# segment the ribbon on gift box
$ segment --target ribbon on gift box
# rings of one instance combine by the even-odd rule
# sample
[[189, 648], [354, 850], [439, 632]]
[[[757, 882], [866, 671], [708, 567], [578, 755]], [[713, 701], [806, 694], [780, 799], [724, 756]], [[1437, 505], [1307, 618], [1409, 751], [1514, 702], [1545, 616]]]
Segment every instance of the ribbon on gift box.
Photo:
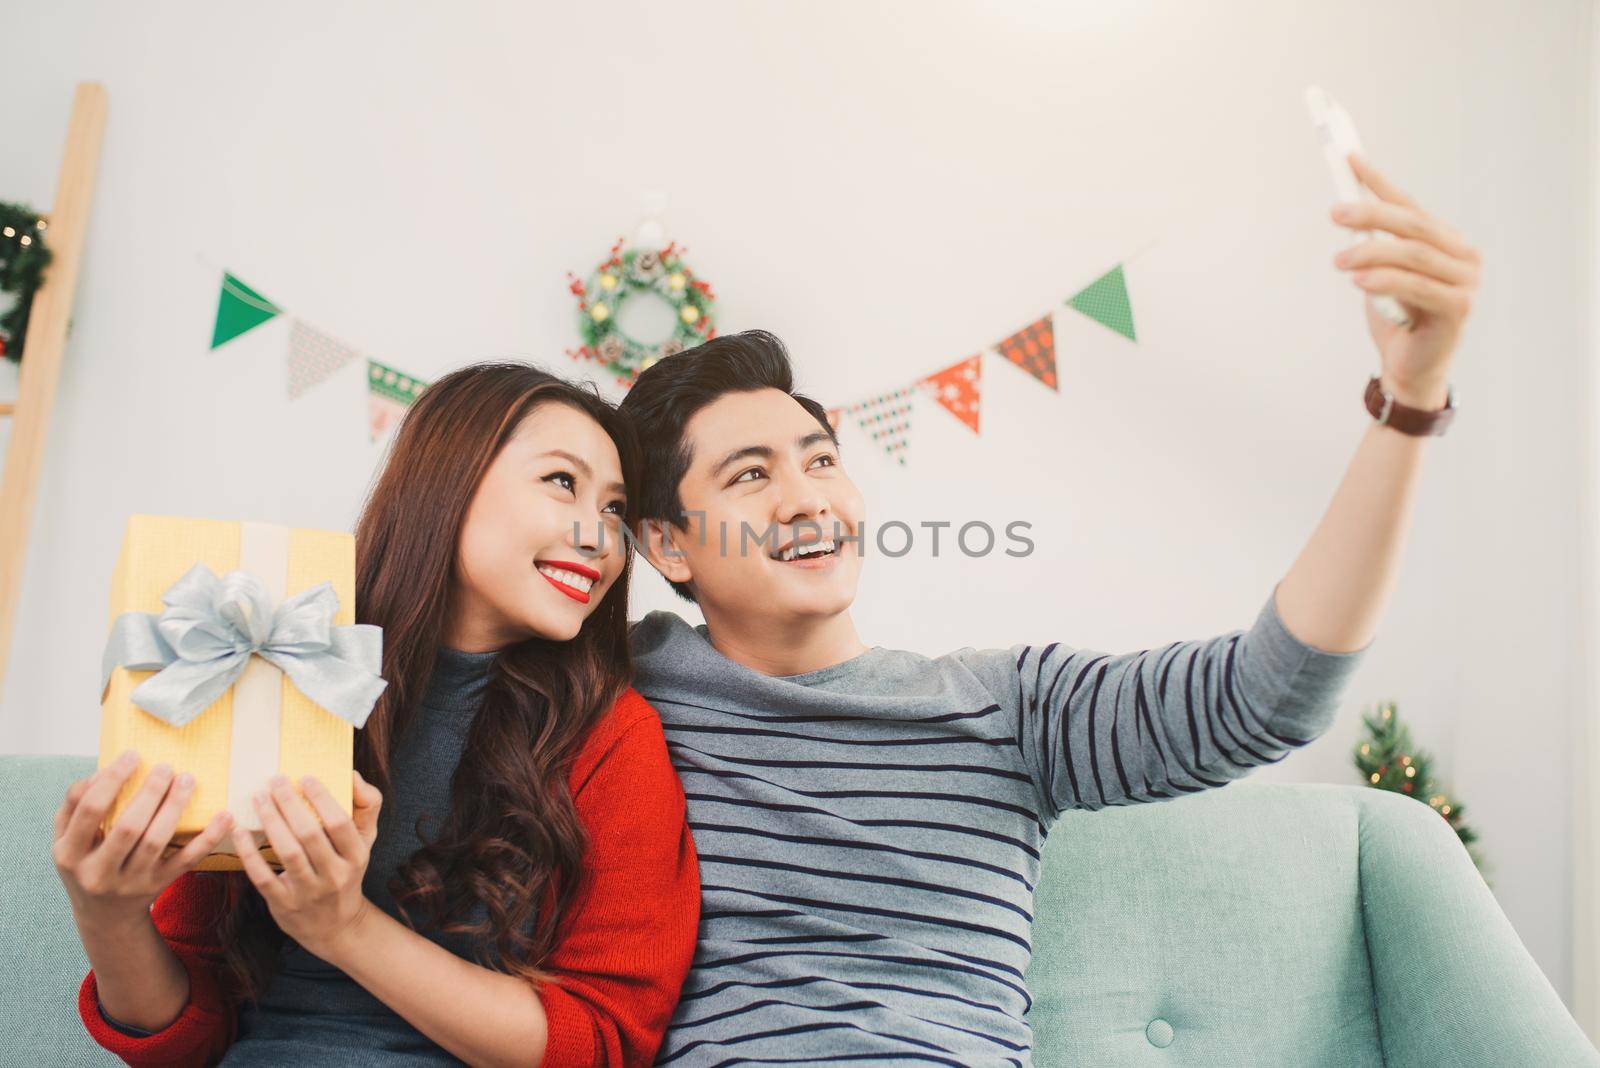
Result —
[[182, 727], [211, 705], [240, 678], [252, 653], [275, 665], [317, 704], [360, 729], [387, 683], [375, 673], [381, 668], [381, 628], [371, 625], [334, 626], [339, 601], [330, 582], [323, 582], [285, 601], [275, 610], [261, 580], [246, 571], [234, 570], [220, 579], [204, 564], [197, 564], [161, 596], [168, 608], [160, 614], [131, 612], [121, 614], [114, 623], [102, 660], [102, 689], [117, 666], [158, 672], [133, 690], [132, 701], [173, 726]]
[[102, 695], [116, 667], [157, 672], [131, 691], [132, 702], [175, 727], [183, 727], [233, 687], [233, 720], [229, 772], [229, 807], [239, 828], [260, 828], [251, 797], [279, 769], [282, 675], [319, 706], [360, 729], [388, 683], [381, 678], [382, 628], [371, 624], [333, 625], [340, 604], [331, 582], [324, 582], [283, 599], [288, 557], [288, 527], [244, 521], [241, 525], [240, 567], [219, 578], [204, 563], [198, 563], [161, 595], [166, 608], [162, 613], [126, 612], [115, 619], [102, 658]]

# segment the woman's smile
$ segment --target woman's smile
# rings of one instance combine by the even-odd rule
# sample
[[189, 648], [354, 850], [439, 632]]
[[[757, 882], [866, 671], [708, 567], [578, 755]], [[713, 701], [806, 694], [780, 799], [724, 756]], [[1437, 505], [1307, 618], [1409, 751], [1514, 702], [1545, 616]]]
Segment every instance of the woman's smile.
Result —
[[566, 561], [536, 561], [536, 570], [561, 592], [582, 604], [590, 602], [590, 590], [601, 577], [600, 572], [583, 564]]

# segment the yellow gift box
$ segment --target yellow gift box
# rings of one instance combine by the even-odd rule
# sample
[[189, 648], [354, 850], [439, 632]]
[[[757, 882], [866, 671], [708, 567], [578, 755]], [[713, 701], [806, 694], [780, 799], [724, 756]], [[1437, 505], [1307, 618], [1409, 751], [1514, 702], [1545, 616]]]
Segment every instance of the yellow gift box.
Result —
[[[134, 691], [158, 673], [135, 657], [112, 655], [121, 624], [138, 623], [149, 648], [156, 630], [183, 651], [221, 629], [213, 620], [190, 632], [171, 629], [176, 611], [170, 599], [183, 582], [190, 582], [190, 602], [205, 601], [195, 591], [209, 589], [223, 619], [269, 619], [277, 608], [293, 608], [300, 593], [318, 594], [324, 612], [321, 629], [367, 637], [366, 674], [351, 663], [336, 663], [345, 686], [344, 703], [357, 691], [369, 707], [383, 687], [371, 647], [379, 628], [355, 626], [354, 538], [346, 533], [251, 522], [133, 514], [129, 520], [112, 582], [110, 612], [113, 640], [106, 651], [99, 764], [103, 768], [128, 748], [139, 752], [141, 765], [114, 801], [103, 827], [110, 829], [157, 762], [194, 775], [196, 785], [165, 854], [169, 855], [190, 841], [219, 810], [231, 809], [236, 833], [251, 832], [268, 863], [281, 870], [250, 799], [276, 773], [287, 775], [297, 791], [301, 776], [316, 776], [346, 813], [351, 813], [354, 724], [311, 700], [260, 648], [243, 652], [244, 668], [227, 688], [179, 727], [140, 705]], [[199, 870], [242, 870], [229, 833], [199, 865]], [[239, 583], [254, 583], [255, 599], [239, 594]], [[319, 584], [331, 586], [336, 608], [327, 599]], [[174, 674], [194, 666], [180, 659]], [[237, 665], [241, 658], [234, 650], [227, 662]], [[149, 619], [123, 617], [129, 613], [148, 614]], [[223, 675], [210, 683], [212, 689], [226, 681]]]

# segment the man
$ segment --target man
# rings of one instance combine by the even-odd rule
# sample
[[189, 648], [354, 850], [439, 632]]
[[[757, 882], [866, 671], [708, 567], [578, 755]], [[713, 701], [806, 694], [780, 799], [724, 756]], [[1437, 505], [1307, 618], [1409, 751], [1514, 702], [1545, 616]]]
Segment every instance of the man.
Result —
[[[672, 613], [652, 612], [633, 626], [637, 689], [658, 709], [686, 795], [702, 873], [701, 941], [657, 1064], [844, 1063], [1029, 1064], [1031, 1036], [1025, 1021], [1032, 899], [1046, 830], [1061, 811], [1173, 799], [1231, 781], [1304, 745], [1328, 729], [1346, 681], [1368, 647], [1392, 588], [1426, 437], [1371, 423], [1323, 521], [1247, 630], [1115, 656], [1055, 643], [957, 651], [935, 658], [863, 642], [850, 617], [861, 561], [862, 506], [822, 407], [794, 391], [787, 353], [773, 335], [757, 331], [720, 337], [645, 370], [622, 404], [639, 425], [646, 454], [639, 549], [707, 621], [696, 628]], [[1347, 226], [1391, 230], [1402, 240], [1358, 245], [1340, 264], [1368, 268], [1371, 292], [1388, 292], [1407, 304], [1415, 322], [1408, 332], [1367, 314], [1383, 358], [1382, 382], [1397, 404], [1432, 411], [1446, 406], [1446, 372], [1477, 281], [1479, 254], [1359, 160], [1358, 173], [1383, 201], [1355, 206]]]

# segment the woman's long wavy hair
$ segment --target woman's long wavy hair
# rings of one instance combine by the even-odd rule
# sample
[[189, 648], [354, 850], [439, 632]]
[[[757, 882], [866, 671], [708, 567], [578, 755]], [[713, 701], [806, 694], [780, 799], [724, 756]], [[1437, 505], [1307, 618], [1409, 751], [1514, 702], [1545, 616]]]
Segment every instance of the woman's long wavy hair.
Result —
[[[567, 787], [570, 762], [589, 729], [626, 690], [632, 675], [626, 616], [632, 555], [624, 544], [624, 568], [573, 640], [562, 643], [534, 636], [500, 650], [452, 781], [450, 811], [437, 835], [420, 846], [388, 884], [406, 923], [414, 929], [413, 906], [442, 930], [488, 935], [499, 958], [478, 963], [532, 979], [559, 939], [562, 922], [581, 887], [587, 839]], [[389, 683], [355, 742], [355, 768], [388, 797], [396, 748], [426, 690], [445, 631], [456, 572], [456, 552], [469, 503], [489, 466], [525, 417], [544, 404], [565, 404], [596, 419], [617, 446], [626, 485], [636, 486], [639, 451], [628, 421], [590, 385], [578, 386], [524, 363], [496, 361], [467, 366], [442, 378], [419, 396], [402, 419], [387, 462], [369, 493], [356, 527], [356, 619], [383, 628], [383, 676]], [[229, 877], [220, 922], [229, 992], [233, 1003], [259, 999], [274, 976], [285, 937], [246, 876]], [[466, 918], [477, 902], [484, 906], [485, 921], [470, 924]], [[625, 519], [631, 530], [635, 504], [631, 493]]]

